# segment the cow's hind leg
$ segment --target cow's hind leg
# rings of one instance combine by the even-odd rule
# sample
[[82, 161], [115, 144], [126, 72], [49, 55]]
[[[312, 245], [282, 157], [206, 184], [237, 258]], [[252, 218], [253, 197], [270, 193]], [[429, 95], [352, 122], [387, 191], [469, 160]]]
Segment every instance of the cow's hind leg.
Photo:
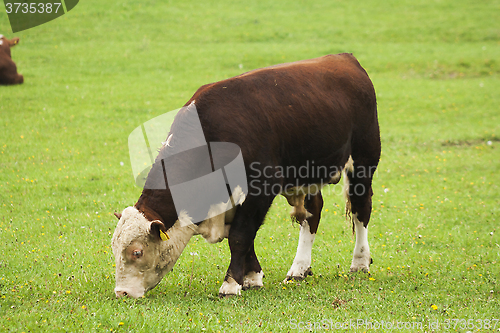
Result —
[[[262, 285], [262, 281], [252, 273], [263, 275], [254, 252], [254, 240], [258, 229], [262, 223], [274, 197], [268, 197], [248, 196], [245, 202], [239, 207], [231, 224], [231, 228], [229, 232], [228, 239], [231, 255], [231, 261], [224, 281], [219, 291], [219, 296], [223, 296], [240, 295], [245, 283], [245, 276], [247, 279], [247, 287]], [[250, 267], [246, 268], [249, 263]]]
[[368, 241], [368, 225], [372, 208], [372, 177], [377, 165], [378, 159], [369, 163], [364, 160], [355, 160], [352, 166], [346, 167], [347, 183], [346, 189], [347, 191], [347, 213], [351, 215], [353, 226], [353, 230], [356, 236], [356, 241], [353, 253], [353, 257], [350, 269], [351, 272], [361, 271], [368, 272], [372, 261]]
[[301, 225], [296, 255], [292, 265], [286, 276], [285, 282], [293, 279], [296, 280], [301, 280], [312, 274], [311, 267], [311, 253], [314, 240], [318, 227], [321, 215], [321, 210], [323, 206], [323, 201], [321, 192], [314, 195], [310, 194], [305, 197], [304, 207], [310, 215], [304, 220], [299, 222]]

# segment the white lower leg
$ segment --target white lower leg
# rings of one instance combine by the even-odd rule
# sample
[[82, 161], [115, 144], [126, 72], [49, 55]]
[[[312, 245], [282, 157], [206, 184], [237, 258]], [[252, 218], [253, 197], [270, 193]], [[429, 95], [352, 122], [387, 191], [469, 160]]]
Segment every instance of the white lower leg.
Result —
[[232, 277], [230, 277], [225, 281], [224, 281], [219, 291], [219, 296], [242, 295], [241, 294], [242, 286], [235, 281]]
[[263, 280], [264, 274], [262, 270], [259, 272], [250, 272], [245, 275], [243, 285], [243, 290], [249, 289], [252, 288], [259, 288], [263, 287]]
[[363, 222], [360, 222], [357, 217], [357, 213], [352, 216], [355, 229], [356, 237], [356, 241], [354, 250], [353, 254], [353, 258], [350, 270], [351, 272], [355, 272], [359, 270], [363, 271], [368, 272], [371, 261], [370, 251], [368, 242], [367, 233], [368, 235], [367, 227], [364, 227]]
[[306, 277], [310, 274], [311, 258], [312, 247], [314, 242], [315, 234], [310, 233], [310, 227], [308, 221], [304, 220], [301, 225], [297, 250], [295, 258], [291, 267], [287, 274], [285, 281], [289, 280], [293, 278], [298, 279], [302, 279]]

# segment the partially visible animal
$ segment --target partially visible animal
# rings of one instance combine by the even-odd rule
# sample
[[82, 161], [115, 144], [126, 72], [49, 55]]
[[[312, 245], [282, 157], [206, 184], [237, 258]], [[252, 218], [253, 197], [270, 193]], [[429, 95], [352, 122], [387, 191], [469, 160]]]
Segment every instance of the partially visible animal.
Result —
[[[281, 193], [294, 208], [292, 216], [301, 226], [296, 256], [285, 280], [303, 279], [311, 274], [311, 252], [321, 215], [323, 204], [321, 187], [339, 182], [342, 172], [346, 179], [347, 206], [356, 236], [351, 271], [368, 271], [371, 261], [367, 232], [372, 206], [372, 179], [380, 158], [381, 148], [375, 90], [367, 74], [352, 54], [337, 54], [259, 69], [225, 80], [202, 86], [178, 113], [172, 125], [166, 143], [160, 151], [147, 178], [142, 194], [135, 205], [118, 214], [119, 221], [112, 239], [112, 247], [116, 264], [116, 296], [140, 297], [158, 284], [166, 273], [170, 271], [193, 235], [201, 235], [210, 243], [228, 238], [231, 259], [219, 296], [239, 295], [242, 289], [262, 287], [264, 275], [254, 248], [254, 239], [275, 197]], [[200, 224], [192, 223], [189, 209], [178, 211], [173, 197], [175, 182], [170, 183], [168, 170], [168, 153], [190, 138], [190, 127], [196, 125], [189, 116], [197, 112], [206, 143], [233, 143], [241, 149], [247, 175], [242, 184], [234, 184], [229, 190], [233, 193], [230, 201], [217, 202], [202, 216], [208, 216]], [[206, 154], [177, 154], [174, 160], [181, 169], [193, 170], [193, 174], [204, 174], [196, 170], [217, 161]], [[210, 187], [202, 187], [198, 192], [213, 193]], [[196, 193], [191, 198], [193, 207], [197, 204]], [[241, 190], [248, 186], [248, 194]]]
[[17, 68], [11, 56], [11, 48], [19, 43], [19, 38], [17, 37], [9, 40], [4, 36], [0, 34], [0, 85], [5, 85], [20, 84], [24, 82], [23, 76], [17, 72]]

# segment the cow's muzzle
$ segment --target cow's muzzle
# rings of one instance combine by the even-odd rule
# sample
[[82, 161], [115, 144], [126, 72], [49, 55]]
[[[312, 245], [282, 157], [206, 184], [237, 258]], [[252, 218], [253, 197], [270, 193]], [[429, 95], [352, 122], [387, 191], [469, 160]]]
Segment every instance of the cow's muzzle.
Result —
[[144, 294], [144, 292], [135, 291], [126, 289], [127, 288], [120, 288], [118, 287], [114, 289], [114, 290], [116, 297], [119, 298], [126, 296], [134, 298], [139, 298], [143, 296]]

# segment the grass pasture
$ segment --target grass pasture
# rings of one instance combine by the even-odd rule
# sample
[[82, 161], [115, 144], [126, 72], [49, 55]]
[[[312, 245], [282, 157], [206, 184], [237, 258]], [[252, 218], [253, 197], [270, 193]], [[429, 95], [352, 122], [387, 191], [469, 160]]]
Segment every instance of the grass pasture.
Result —
[[[446, 0], [398, 1], [221, 1], [132, 1], [110, 2], [86, 0], [58, 20], [15, 34], [22, 40], [11, 52], [25, 83], [0, 89], [0, 331], [17, 332], [117, 332], [268, 332], [331, 331], [346, 323], [348, 331], [389, 331], [388, 322], [404, 331], [500, 331], [500, 208], [500, 44], [499, 1]], [[114, 261], [109, 245], [116, 222], [113, 213], [135, 203], [142, 190], [133, 185], [126, 139], [133, 129], [149, 119], [182, 106], [200, 85], [233, 76], [251, 69], [339, 52], [352, 52], [368, 72], [377, 90], [383, 152], [374, 183], [374, 205], [369, 236], [373, 261], [370, 274], [348, 274], [354, 242], [343, 216], [344, 206], [338, 185], [326, 191], [323, 215], [313, 251], [313, 275], [301, 283], [281, 284], [292, 262], [298, 240], [298, 226], [292, 225], [286, 200], [278, 197], [256, 238], [256, 250], [266, 276], [264, 289], [247, 291], [239, 298], [220, 299], [216, 296], [230, 260], [227, 241], [214, 245], [194, 237], [169, 275], [142, 300], [114, 298]], [[1, 11], [0, 33], [13, 38], [6, 13]]]

